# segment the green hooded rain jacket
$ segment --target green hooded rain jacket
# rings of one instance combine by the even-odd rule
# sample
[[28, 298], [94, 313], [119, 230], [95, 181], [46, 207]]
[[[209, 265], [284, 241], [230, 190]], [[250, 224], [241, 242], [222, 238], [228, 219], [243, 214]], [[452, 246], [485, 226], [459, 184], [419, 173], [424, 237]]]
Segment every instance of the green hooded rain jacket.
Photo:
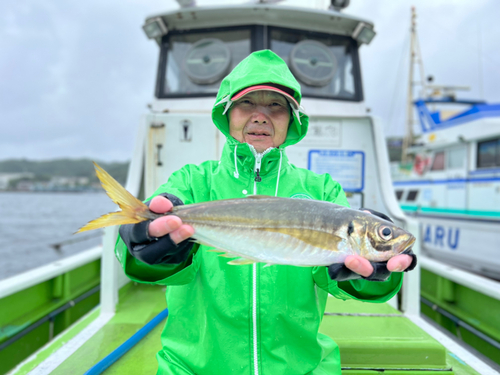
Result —
[[[130, 255], [120, 237], [117, 243], [116, 254], [129, 278], [137, 282], [165, 285], [169, 316], [162, 334], [163, 349], [157, 355], [159, 365], [158, 374], [237, 374], [268, 375], [341, 374], [339, 348], [332, 339], [318, 332], [329, 293], [337, 298], [376, 302], [386, 302], [399, 291], [403, 274], [394, 272], [386, 282], [374, 282], [359, 280], [338, 283], [329, 278], [326, 267], [300, 267], [276, 265], [268, 267], [259, 264], [236, 266], [227, 264], [228, 259], [206, 250], [205, 246], [196, 244], [186, 262], [175, 265], [167, 264], [149, 265], [141, 262]], [[296, 167], [289, 162], [285, 152], [286, 147], [297, 143], [307, 134], [308, 118], [303, 112], [292, 115], [286, 142], [279, 147], [267, 150], [263, 155], [257, 155], [251, 146], [239, 142], [230, 136], [228, 120], [225, 111], [230, 97], [246, 87], [266, 83], [283, 85], [293, 90], [297, 101], [301, 101], [300, 87], [283, 60], [270, 50], [254, 52], [245, 59], [222, 81], [212, 113], [213, 122], [227, 138], [220, 161], [207, 161], [199, 165], [187, 165], [171, 175], [167, 183], [159, 187], [153, 196], [166, 192], [176, 195], [186, 204], [223, 199], [238, 198], [251, 194], [322, 200], [348, 206], [345, 195], [340, 185], [327, 174], [321, 175]], [[255, 171], [258, 167], [262, 181], [255, 182]]]

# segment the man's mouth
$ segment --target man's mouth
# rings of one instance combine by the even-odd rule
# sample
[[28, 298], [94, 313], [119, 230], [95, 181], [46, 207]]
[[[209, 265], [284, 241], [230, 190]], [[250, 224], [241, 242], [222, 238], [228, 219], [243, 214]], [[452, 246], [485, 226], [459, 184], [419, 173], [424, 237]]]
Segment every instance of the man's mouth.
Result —
[[253, 132], [249, 132], [246, 134], [253, 136], [257, 136], [261, 137], [266, 136], [270, 136], [270, 133], [263, 131], [257, 131]]

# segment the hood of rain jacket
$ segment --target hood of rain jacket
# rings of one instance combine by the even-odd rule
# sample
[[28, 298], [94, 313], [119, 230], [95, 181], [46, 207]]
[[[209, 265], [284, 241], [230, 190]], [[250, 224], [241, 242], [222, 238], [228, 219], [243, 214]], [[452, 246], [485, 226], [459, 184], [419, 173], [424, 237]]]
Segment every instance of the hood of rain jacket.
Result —
[[[252, 86], [269, 83], [284, 86], [293, 91], [295, 98], [300, 105], [302, 97], [299, 84], [289, 69], [284, 60], [270, 50], [264, 50], [255, 52], [250, 55], [236, 66], [229, 75], [224, 78], [219, 89], [214, 107], [212, 111], [212, 118], [214, 123], [218, 128], [228, 139], [228, 143], [240, 143], [229, 135], [229, 125], [227, 112], [231, 105], [230, 98], [245, 88]], [[308, 127], [309, 121], [308, 117], [301, 108], [298, 112], [293, 111], [290, 121], [287, 137], [284, 143], [281, 147], [286, 147], [297, 143], [306, 135]]]
[[[181, 264], [148, 265], [131, 256], [120, 237], [116, 249], [116, 255], [128, 277], [137, 282], [166, 285], [167, 304], [170, 312], [162, 336], [163, 349], [157, 355], [159, 366], [158, 374], [244, 374], [248, 375], [307, 374], [341, 374], [339, 348], [332, 339], [318, 332], [329, 293], [338, 298], [377, 302], [385, 302], [397, 293], [401, 286], [402, 273], [393, 273], [386, 282], [374, 282], [359, 280], [338, 283], [329, 278], [326, 267], [298, 267], [277, 265], [265, 267], [261, 264], [235, 266], [227, 264], [228, 259], [217, 255], [205, 246], [196, 244], [187, 260]], [[295, 92], [295, 98], [300, 102], [300, 88], [282, 59], [270, 51], [258, 51], [242, 61], [223, 81], [212, 114], [213, 123], [228, 137], [220, 161], [207, 161], [199, 165], [187, 165], [172, 174], [167, 183], [159, 187], [153, 196], [165, 192], [176, 195], [186, 204], [222, 199], [241, 198], [251, 193], [294, 198], [324, 200], [348, 206], [342, 187], [327, 174], [319, 175], [289, 163], [284, 150], [286, 146], [297, 143], [307, 132], [308, 117], [302, 113], [291, 120], [289, 134], [284, 145], [266, 151], [265, 155], [257, 154], [246, 144], [242, 144], [230, 136], [227, 118], [223, 113], [227, 102], [219, 103], [225, 98], [251, 85], [272, 82], [288, 87]], [[256, 164], [261, 167], [261, 181], [256, 181], [255, 174]]]

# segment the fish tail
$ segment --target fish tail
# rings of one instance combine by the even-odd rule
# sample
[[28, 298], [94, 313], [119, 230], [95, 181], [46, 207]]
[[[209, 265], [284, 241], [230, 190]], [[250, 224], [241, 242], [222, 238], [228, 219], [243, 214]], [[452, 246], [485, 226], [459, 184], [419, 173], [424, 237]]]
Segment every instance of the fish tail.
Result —
[[91, 221], [77, 231], [75, 234], [86, 231], [114, 225], [129, 224], [138, 223], [150, 219], [154, 219], [149, 207], [132, 195], [102, 168], [98, 164], [94, 162], [94, 166], [96, 170], [96, 174], [108, 196], [121, 208], [121, 211], [114, 212], [103, 215], [96, 219]]

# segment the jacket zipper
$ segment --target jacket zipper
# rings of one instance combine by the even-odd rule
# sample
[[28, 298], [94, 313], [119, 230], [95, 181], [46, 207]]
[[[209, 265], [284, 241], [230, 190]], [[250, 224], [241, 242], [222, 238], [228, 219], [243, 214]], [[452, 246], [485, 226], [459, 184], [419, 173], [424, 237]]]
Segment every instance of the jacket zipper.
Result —
[[272, 150], [272, 148], [270, 148], [266, 149], [263, 153], [257, 153], [255, 149], [250, 144], [250, 148], [255, 158], [254, 172], [255, 176], [254, 181], [254, 195], [258, 194], [257, 193], [257, 184], [255, 183], [263, 181], [260, 175], [261, 167], [262, 160], [264, 156]]
[[256, 169], [256, 174], [255, 181], [257, 182], [261, 182], [262, 179], [259, 174], [259, 169]]
[[253, 335], [253, 359], [254, 375], [259, 375], [258, 360], [257, 325], [257, 294], [256, 296], [257, 288], [257, 263], [255, 263], [251, 266], [253, 267], [252, 271], [253, 281], [252, 312], [252, 321], [253, 327], [252, 331]]
[[[258, 348], [257, 325], [257, 263], [254, 263], [252, 267], [252, 290], [253, 288], [252, 297], [252, 323], [253, 345], [253, 359], [254, 375], [259, 375], [258, 358]], [[257, 183], [262, 181], [260, 174], [262, 159], [265, 154], [271, 151], [271, 147], [262, 153], [257, 153], [251, 145], [251, 149], [254, 155], [255, 159], [254, 171], [255, 175], [254, 184], [254, 195], [258, 194], [257, 193]]]
[[[253, 359], [254, 375], [259, 375], [258, 360], [258, 348], [257, 325], [257, 267], [257, 263], [252, 264], [252, 283], [253, 287], [252, 298], [252, 320], [253, 328], [252, 326], [253, 340]], [[254, 171], [256, 176], [254, 180], [254, 195], [258, 194], [257, 193], [257, 182], [260, 182], [262, 180], [259, 174], [263, 154], [255, 154], [255, 162]]]

